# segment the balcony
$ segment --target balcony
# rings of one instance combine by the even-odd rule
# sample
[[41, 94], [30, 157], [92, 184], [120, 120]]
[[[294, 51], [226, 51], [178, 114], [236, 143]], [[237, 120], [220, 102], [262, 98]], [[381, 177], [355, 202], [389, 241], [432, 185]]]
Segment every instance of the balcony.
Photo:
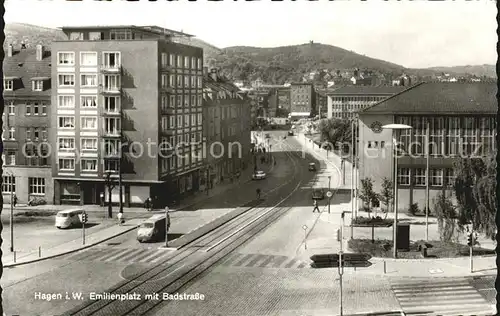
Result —
[[105, 116], [120, 116], [121, 114], [121, 113], [120, 109], [103, 109], [102, 115], [103, 114]]
[[121, 87], [117, 86], [100, 86], [99, 88], [99, 92], [100, 94], [104, 94], [117, 95], [121, 93]]
[[116, 129], [112, 129], [114, 130], [103, 130], [102, 135], [104, 137], [109, 137], [111, 138], [120, 137], [120, 130]]
[[120, 159], [120, 153], [115, 151], [107, 151], [103, 154], [103, 158], [109, 160], [115, 160]]
[[109, 64], [107, 65], [101, 65], [101, 67], [100, 68], [102, 73], [108, 73], [115, 74], [120, 73], [121, 69], [121, 65], [117, 64]]

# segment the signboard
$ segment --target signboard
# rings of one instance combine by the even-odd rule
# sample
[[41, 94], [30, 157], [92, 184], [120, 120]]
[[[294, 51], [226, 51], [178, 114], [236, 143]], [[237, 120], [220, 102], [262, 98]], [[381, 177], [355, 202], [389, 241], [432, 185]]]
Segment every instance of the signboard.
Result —
[[333, 195], [334, 194], [330, 191], [328, 191], [326, 195], [327, 195], [328, 198], [331, 198]]
[[307, 228], [307, 225], [303, 225], [302, 228], [305, 230], [307, 230], [308, 226]]

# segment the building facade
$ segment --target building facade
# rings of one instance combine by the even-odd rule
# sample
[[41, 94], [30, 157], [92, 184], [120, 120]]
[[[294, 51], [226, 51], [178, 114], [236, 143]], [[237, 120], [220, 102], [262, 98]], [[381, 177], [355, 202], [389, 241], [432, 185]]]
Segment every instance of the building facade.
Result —
[[336, 90], [327, 92], [327, 118], [347, 119], [351, 119], [355, 118], [358, 112], [391, 96], [404, 90], [406, 87], [380, 86], [347, 86], [336, 89]]
[[[443, 83], [433, 82], [418, 84], [398, 94], [359, 113], [359, 168], [359, 180], [370, 177], [374, 182], [374, 191], [379, 192], [383, 177], [393, 179], [393, 135], [391, 131], [381, 129], [382, 125], [396, 123], [410, 125], [413, 129], [394, 132], [395, 139], [398, 141], [403, 152], [398, 159], [397, 171], [399, 188], [398, 193], [398, 208], [407, 209], [411, 203], [418, 203], [420, 209], [425, 208], [425, 192], [427, 178], [429, 182], [431, 212], [433, 198], [454, 182], [453, 161], [458, 157], [471, 156], [485, 156], [496, 147], [496, 83]], [[427, 128], [429, 128], [429, 177], [426, 177], [426, 157], [424, 152], [426, 140]]]
[[48, 143], [50, 127], [51, 103], [51, 64], [50, 51], [38, 44], [36, 48], [14, 47], [9, 44], [3, 64], [4, 109], [3, 118], [3, 150], [2, 159], [4, 172], [2, 190], [4, 201], [10, 201], [11, 194], [16, 194], [19, 203], [25, 203], [36, 198], [44, 201], [49, 204], [53, 203], [53, 184], [50, 163], [50, 158], [53, 154]]
[[[173, 36], [184, 36], [185, 34], [156, 27], [138, 27], [134, 26], [104, 27], [72, 27], [62, 28], [69, 40], [52, 42], [52, 101], [54, 108], [51, 118], [52, 133], [50, 140], [56, 149], [52, 157], [56, 204], [98, 204], [102, 193], [108, 199], [106, 180], [110, 178], [116, 180], [121, 175], [123, 187], [122, 200], [125, 206], [142, 205], [147, 197], [151, 197], [160, 206], [177, 201], [197, 189], [199, 170], [202, 164], [201, 152], [202, 124], [202, 84], [203, 54], [202, 49], [176, 43], [171, 40]], [[112, 191], [112, 202], [119, 202], [118, 185]]]
[[249, 99], [237, 87], [213, 70], [204, 76], [203, 89], [204, 137], [204, 151], [205, 165], [201, 185], [206, 189], [205, 184], [210, 189], [222, 182], [234, 179], [243, 170], [249, 167], [250, 163], [251, 121]]
[[286, 118], [290, 112], [290, 87], [280, 87], [272, 88], [269, 92], [269, 111], [270, 117], [281, 117]]
[[291, 105], [290, 112], [290, 117], [311, 117], [316, 115], [315, 100], [315, 94], [314, 87], [312, 83], [292, 83], [290, 87], [290, 100]]

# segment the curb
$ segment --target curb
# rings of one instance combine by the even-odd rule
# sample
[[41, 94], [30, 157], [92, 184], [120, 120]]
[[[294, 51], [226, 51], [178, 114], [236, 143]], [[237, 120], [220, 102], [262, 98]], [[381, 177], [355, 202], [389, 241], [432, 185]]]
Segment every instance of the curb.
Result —
[[53, 255], [36, 259], [23, 262], [19, 262], [10, 264], [4, 264], [3, 267], [6, 268], [13, 267], [21, 265], [33, 263], [58, 257], [85, 249], [92, 247], [101, 243], [105, 242], [118, 236], [122, 235], [131, 231], [137, 228], [140, 225], [136, 225], [119, 233], [99, 241], [95, 242], [92, 244], [86, 245], [79, 248], [68, 251]]

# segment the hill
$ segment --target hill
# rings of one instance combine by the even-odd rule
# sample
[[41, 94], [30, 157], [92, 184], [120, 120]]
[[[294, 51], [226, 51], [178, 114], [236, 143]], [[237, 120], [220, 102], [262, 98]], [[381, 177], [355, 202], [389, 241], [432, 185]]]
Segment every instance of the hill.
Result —
[[246, 80], [253, 80], [259, 77], [265, 82], [282, 84], [286, 81], [300, 81], [303, 75], [315, 71], [326, 69], [330, 71], [359, 68], [365, 70], [371, 70], [376, 73], [387, 73], [399, 75], [406, 69], [399, 65], [365, 56], [334, 46], [315, 43], [298, 45], [268, 48], [249, 47], [245, 46], [223, 48], [223, 54], [212, 56], [211, 63], [222, 68], [225, 74], [235, 79]]
[[492, 78], [496, 78], [496, 65], [483, 64], [485, 65], [468, 65], [464, 66], [442, 67], [435, 67], [427, 68], [435, 72], [453, 74], [458, 75], [462, 75], [469, 74], [474, 75], [478, 77], [482, 77], [484, 76]]

